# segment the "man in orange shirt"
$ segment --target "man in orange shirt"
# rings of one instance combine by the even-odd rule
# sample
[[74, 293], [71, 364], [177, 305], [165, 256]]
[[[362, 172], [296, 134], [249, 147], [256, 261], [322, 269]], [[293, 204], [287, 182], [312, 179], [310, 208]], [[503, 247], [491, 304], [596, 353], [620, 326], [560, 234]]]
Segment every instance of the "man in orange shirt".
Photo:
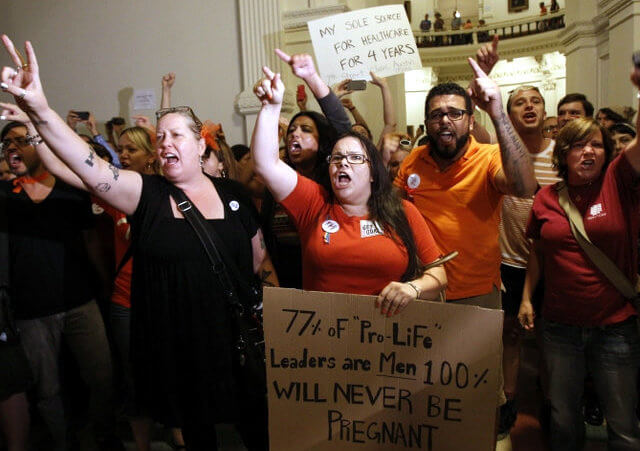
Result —
[[[415, 204], [426, 220], [438, 246], [444, 254], [457, 250], [460, 256], [445, 264], [448, 280], [447, 297], [448, 301], [501, 310], [500, 285], [500, 267], [501, 259], [498, 237], [502, 198], [506, 194], [529, 197], [535, 192], [537, 184], [528, 152], [503, 108], [499, 87], [485, 73], [474, 60], [469, 59], [475, 78], [470, 84], [469, 93], [457, 84], [446, 83], [435, 86], [428, 94], [425, 104], [425, 124], [427, 128], [428, 144], [414, 150], [404, 161], [394, 182]], [[479, 144], [470, 134], [474, 124], [471, 95], [478, 106], [489, 114], [497, 132], [499, 145]], [[503, 405], [506, 401], [502, 387], [502, 367], [497, 372], [500, 380], [498, 404]], [[479, 86], [483, 86], [484, 95], [478, 96]]]

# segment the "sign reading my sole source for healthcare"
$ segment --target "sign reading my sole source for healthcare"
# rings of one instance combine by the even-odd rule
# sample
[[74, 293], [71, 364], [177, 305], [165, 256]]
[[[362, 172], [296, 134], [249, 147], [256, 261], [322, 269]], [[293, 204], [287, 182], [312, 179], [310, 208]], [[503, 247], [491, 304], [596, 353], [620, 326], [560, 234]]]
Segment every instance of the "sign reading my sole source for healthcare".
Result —
[[371, 80], [369, 72], [373, 71], [377, 76], [386, 77], [422, 67], [421, 61], [411, 28], [404, 9], [402, 5], [390, 5], [364, 9], [332, 16], [308, 22], [308, 26], [319, 71], [323, 79], [331, 86], [345, 79], [360, 80]]
[[269, 408], [269, 429], [271, 450], [389, 450], [400, 449], [488, 451], [493, 447], [503, 312], [469, 306], [417, 301], [410, 303], [401, 314], [386, 319], [374, 306], [375, 297], [274, 288], [264, 290], [264, 310]]

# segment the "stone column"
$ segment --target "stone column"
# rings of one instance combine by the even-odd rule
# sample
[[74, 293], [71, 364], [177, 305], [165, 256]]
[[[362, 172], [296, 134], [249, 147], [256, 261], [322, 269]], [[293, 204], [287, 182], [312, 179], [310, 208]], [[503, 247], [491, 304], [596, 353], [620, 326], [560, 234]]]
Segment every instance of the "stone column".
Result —
[[[256, 81], [263, 75], [262, 66], [267, 65], [275, 72], [282, 72], [283, 64], [274, 53], [274, 48], [282, 48], [282, 29], [279, 5], [280, 1], [268, 0], [243, 0], [238, 2], [240, 25], [240, 31], [242, 63], [242, 92], [237, 95], [235, 102], [236, 109], [244, 118], [246, 144], [249, 145], [257, 114], [261, 106], [253, 92], [253, 87]], [[291, 111], [294, 102], [290, 95], [286, 95], [283, 111]]]
[[629, 82], [629, 75], [632, 66], [631, 57], [633, 52], [640, 49], [640, 2], [629, 0], [599, 0], [600, 16], [608, 18], [608, 71], [604, 72], [601, 81], [601, 91], [606, 93], [598, 107], [617, 105], [628, 105], [637, 110], [637, 100], [635, 96], [637, 89]]
[[579, 92], [585, 94], [592, 103], [597, 103], [598, 95], [598, 66], [597, 37], [599, 25], [594, 20], [598, 15], [598, 9], [597, 0], [566, 0], [565, 13], [566, 29], [558, 36], [565, 50], [566, 60], [566, 93]]

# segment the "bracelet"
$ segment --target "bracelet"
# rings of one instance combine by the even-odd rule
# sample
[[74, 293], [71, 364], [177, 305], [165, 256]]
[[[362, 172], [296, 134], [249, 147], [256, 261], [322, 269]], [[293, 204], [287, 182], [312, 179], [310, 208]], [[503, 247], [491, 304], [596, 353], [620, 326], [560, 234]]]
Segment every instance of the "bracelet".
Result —
[[31, 135], [26, 134], [25, 140], [28, 145], [36, 146], [40, 144], [44, 141], [39, 134], [35, 133], [37, 134]]
[[411, 282], [406, 282], [406, 284], [407, 284], [413, 288], [416, 292], [416, 299], [420, 298], [419, 297], [421, 292], [415, 284]]

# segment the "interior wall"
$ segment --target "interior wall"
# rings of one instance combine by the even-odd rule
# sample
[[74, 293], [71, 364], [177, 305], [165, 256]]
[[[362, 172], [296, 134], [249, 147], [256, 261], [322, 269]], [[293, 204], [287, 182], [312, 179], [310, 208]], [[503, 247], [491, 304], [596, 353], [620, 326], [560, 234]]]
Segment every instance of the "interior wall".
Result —
[[[481, 13], [481, 18], [485, 19], [487, 23], [518, 19], [530, 16], [538, 15], [540, 10], [539, 6], [540, 0], [529, 0], [529, 8], [519, 12], [508, 12], [508, 0], [484, 0], [479, 2], [482, 4]], [[565, 0], [558, 0], [559, 8], [565, 8]], [[551, 0], [543, 0], [548, 10], [550, 9]]]
[[[222, 123], [229, 143], [243, 142], [243, 120], [234, 110], [234, 98], [241, 90], [241, 65], [237, 6], [235, 0], [190, 0], [179, 2], [168, 0], [141, 1], [113, 0], [106, 2], [91, 2], [76, 0], [52, 1], [23, 0], [3, 2], [3, 11], [0, 15], [0, 29], [21, 44], [26, 39], [32, 40], [37, 54], [43, 83], [50, 105], [64, 117], [69, 109], [93, 111], [100, 124], [116, 115], [123, 116], [130, 124], [132, 113], [144, 114], [153, 118], [154, 109], [133, 112], [131, 99], [132, 89], [153, 89], [159, 109], [162, 75], [171, 71], [177, 73], [172, 98], [173, 105], [191, 105], [200, 118]], [[9, 64], [8, 57], [2, 52], [0, 63]]]

